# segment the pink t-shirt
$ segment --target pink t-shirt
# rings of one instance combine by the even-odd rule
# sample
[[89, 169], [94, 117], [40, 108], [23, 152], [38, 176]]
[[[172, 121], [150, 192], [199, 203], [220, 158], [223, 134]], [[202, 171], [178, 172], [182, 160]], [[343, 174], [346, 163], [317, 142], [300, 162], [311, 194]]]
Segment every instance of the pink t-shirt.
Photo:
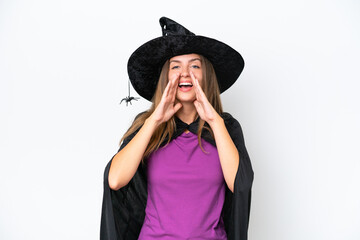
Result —
[[203, 152], [198, 144], [197, 135], [190, 132], [184, 133], [171, 141], [168, 145], [152, 153], [148, 159], [147, 175], [148, 177], [148, 194], [145, 219], [139, 236], [139, 240], [181, 240], [189, 239], [194, 240], [226, 240], [227, 238], [221, 213], [225, 198], [225, 182], [217, 150], [214, 146], [202, 139], [202, 145], [207, 154]]

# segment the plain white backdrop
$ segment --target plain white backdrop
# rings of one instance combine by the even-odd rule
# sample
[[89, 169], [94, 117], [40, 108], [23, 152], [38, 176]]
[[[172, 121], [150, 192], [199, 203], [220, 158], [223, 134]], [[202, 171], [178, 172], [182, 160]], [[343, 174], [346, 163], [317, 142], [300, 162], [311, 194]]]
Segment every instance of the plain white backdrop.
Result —
[[[57, 1], [35, 0], [0, 0], [0, 237], [5, 240], [44, 239], [98, 239], [103, 189], [103, 173], [105, 166], [118, 149], [118, 142], [137, 113], [148, 108], [151, 104], [142, 98], [131, 106], [119, 105], [120, 100], [127, 95], [127, 61], [133, 51], [148, 40], [161, 36], [159, 18], [165, 16], [175, 20], [196, 34], [215, 38], [228, 44], [240, 52], [246, 61], [244, 71], [232, 88], [222, 94], [224, 109], [232, 114], [241, 124], [255, 174], [248, 240], [360, 240], [360, 155], [359, 151], [360, 121], [360, 72], [360, 2], [355, 0], [309, 0], [187, 1], [99, 1], [71, 0]], [[132, 88], [132, 96], [138, 96], [135, 92]]]

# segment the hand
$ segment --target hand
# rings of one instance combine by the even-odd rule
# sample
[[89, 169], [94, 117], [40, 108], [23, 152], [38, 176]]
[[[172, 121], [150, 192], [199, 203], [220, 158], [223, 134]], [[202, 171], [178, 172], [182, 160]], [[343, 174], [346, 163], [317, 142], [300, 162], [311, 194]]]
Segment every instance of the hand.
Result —
[[150, 117], [151, 118], [159, 125], [164, 122], [168, 121], [182, 106], [180, 102], [175, 104], [176, 92], [177, 92], [178, 82], [180, 74], [178, 73], [171, 79], [170, 79], [164, 91], [160, 102]]
[[193, 102], [198, 113], [201, 119], [205, 121], [210, 125], [218, 119], [221, 118], [220, 116], [213, 107], [208, 100], [199, 83], [194, 74], [190, 71], [190, 74], [195, 91], [196, 95], [196, 100]]

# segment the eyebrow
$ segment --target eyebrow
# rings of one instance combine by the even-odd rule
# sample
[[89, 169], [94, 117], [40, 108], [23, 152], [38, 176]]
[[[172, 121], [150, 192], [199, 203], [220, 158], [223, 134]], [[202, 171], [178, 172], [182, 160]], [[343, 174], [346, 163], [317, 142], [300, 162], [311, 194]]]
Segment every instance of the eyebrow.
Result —
[[[189, 62], [193, 62], [191, 61], [199, 60], [201, 63], [201, 59], [199, 58], [194, 58], [188, 61]], [[182, 61], [176, 60], [171, 60], [170, 63], [173, 62], [179, 62], [179, 63]]]

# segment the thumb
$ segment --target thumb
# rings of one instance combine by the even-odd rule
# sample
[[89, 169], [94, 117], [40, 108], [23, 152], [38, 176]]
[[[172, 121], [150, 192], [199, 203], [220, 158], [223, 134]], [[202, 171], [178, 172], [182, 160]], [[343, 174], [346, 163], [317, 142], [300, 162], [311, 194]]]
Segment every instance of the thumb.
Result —
[[199, 104], [198, 100], [196, 100], [193, 102], [196, 108], [200, 107], [199, 106]]
[[174, 111], [177, 112], [182, 106], [182, 104], [180, 102], [178, 103], [174, 106]]

